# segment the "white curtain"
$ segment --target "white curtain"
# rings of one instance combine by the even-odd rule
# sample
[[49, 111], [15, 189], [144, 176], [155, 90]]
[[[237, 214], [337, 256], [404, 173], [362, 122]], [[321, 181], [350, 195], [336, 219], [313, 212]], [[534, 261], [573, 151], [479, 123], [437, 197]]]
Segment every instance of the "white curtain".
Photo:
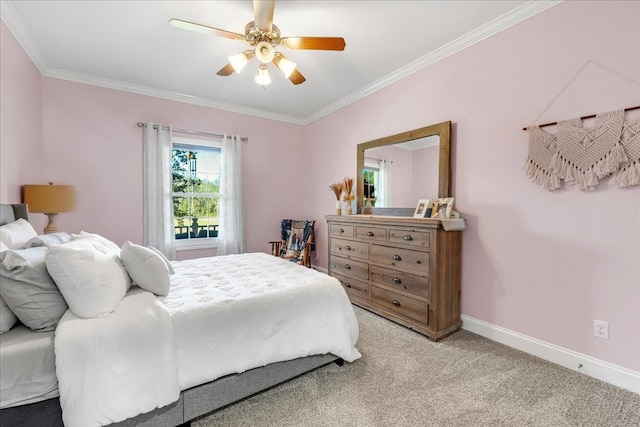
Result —
[[244, 228], [242, 182], [242, 170], [241, 166], [242, 148], [241, 138], [237, 135], [230, 136], [224, 135], [221, 142], [221, 165], [220, 206], [219, 210], [220, 220], [220, 228], [217, 254], [222, 255], [243, 253], [245, 249], [244, 238]]
[[379, 207], [391, 207], [390, 176], [390, 169], [391, 161], [382, 159], [379, 163], [379, 180], [377, 192], [377, 201], [376, 205]]
[[172, 196], [172, 175], [171, 171], [172, 151], [171, 128], [160, 124], [148, 122], [145, 128], [144, 151], [144, 201], [143, 205], [144, 223], [144, 231], [143, 236], [145, 245], [155, 247], [171, 260], [175, 260], [176, 256]]

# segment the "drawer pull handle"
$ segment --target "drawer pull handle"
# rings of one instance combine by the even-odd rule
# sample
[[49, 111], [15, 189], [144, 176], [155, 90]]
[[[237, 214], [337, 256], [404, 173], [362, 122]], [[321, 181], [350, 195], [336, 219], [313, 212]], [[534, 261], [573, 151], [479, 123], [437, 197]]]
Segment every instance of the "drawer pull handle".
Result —
[[402, 306], [401, 305], [400, 302], [396, 300], [392, 300], [392, 304], [398, 307]]
[[370, 231], [368, 231], [367, 234], [367, 236], [372, 237], [374, 236], [374, 233]]
[[401, 284], [401, 279], [397, 278], [398, 277], [393, 277], [392, 280], [394, 283]]
[[340, 233], [344, 233], [344, 229], [341, 228], [337, 231]]
[[408, 241], [412, 241], [413, 239], [411, 235], [405, 235], [404, 237], [403, 235], [403, 240]]
[[398, 255], [393, 255], [393, 260], [397, 261], [401, 261], [401, 257]]
[[344, 283], [345, 287], [350, 288], [353, 286], [349, 283], [345, 283], [347, 282]]
[[345, 264], [345, 269], [350, 270], [351, 268], [352, 267], [348, 264]]
[[344, 247], [345, 250], [350, 251], [353, 249], [351, 247], [347, 245], [347, 246]]

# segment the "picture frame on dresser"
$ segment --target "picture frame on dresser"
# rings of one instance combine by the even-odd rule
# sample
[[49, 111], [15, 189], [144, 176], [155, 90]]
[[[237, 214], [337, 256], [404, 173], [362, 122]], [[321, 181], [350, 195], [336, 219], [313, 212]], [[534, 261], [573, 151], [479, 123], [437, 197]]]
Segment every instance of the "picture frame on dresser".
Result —
[[431, 213], [431, 209], [433, 205], [433, 201], [430, 199], [419, 199], [412, 218], [428, 218]]
[[454, 198], [450, 197], [451, 198], [440, 198], [434, 201], [434, 208], [432, 213], [431, 218], [444, 219], [450, 219], [452, 213], [454, 202]]

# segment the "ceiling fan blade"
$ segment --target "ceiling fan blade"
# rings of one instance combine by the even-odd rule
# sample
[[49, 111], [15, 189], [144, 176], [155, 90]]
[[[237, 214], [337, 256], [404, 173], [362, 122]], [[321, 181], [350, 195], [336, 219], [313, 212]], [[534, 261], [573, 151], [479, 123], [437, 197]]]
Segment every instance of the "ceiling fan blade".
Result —
[[236, 40], [244, 40], [244, 35], [237, 33], [227, 31], [199, 24], [172, 18], [169, 22], [170, 25], [175, 28], [187, 30], [201, 33]]
[[216, 73], [217, 75], [222, 76], [228, 76], [234, 73], [235, 70], [234, 69], [231, 63], [229, 63], [226, 65]]
[[295, 69], [288, 78], [294, 85], [297, 85], [302, 83], [307, 80], [306, 79], [297, 69]]
[[280, 44], [285, 47], [291, 49], [327, 50], [344, 51], [346, 44], [344, 38], [340, 37], [286, 37], [282, 39]]
[[254, 14], [254, 21], [257, 28], [266, 32], [271, 32], [272, 30], [274, 9], [275, 5], [275, 0], [253, 0]]

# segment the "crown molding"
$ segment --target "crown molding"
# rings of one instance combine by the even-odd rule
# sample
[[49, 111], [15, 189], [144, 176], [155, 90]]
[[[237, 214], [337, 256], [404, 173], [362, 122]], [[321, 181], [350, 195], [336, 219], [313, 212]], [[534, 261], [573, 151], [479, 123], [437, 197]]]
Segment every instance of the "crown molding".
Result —
[[294, 117], [217, 101], [133, 84], [99, 77], [50, 68], [40, 53], [11, 4], [9, 0], [1, 0], [0, 16], [25, 52], [43, 76], [55, 78], [174, 101], [224, 110], [231, 112], [300, 125], [307, 125], [350, 104], [382, 89], [441, 60], [562, 2], [564, 0], [532, 0], [465, 35], [420, 58], [363, 88], [331, 104], [304, 118]]
[[262, 110], [254, 109], [214, 100], [187, 95], [124, 82], [116, 80], [99, 77], [52, 68], [43, 73], [43, 77], [49, 77], [90, 85], [142, 95], [201, 106], [213, 108], [231, 112], [301, 125], [302, 123], [301, 119], [294, 117], [270, 112]]
[[304, 119], [304, 125], [309, 124], [354, 102], [378, 91], [408, 76], [417, 72], [473, 45], [516, 24], [556, 5], [564, 0], [545, 0], [543, 1], [530, 1], [507, 13], [443, 46], [432, 52], [402, 67], [388, 75], [318, 111]]
[[23, 23], [16, 13], [12, 5], [9, 1], [3, 0], [0, 3], [0, 18], [5, 24], [13, 35], [16, 40], [26, 54], [42, 75], [48, 68], [48, 65], [40, 53], [28, 32], [27, 32]]

